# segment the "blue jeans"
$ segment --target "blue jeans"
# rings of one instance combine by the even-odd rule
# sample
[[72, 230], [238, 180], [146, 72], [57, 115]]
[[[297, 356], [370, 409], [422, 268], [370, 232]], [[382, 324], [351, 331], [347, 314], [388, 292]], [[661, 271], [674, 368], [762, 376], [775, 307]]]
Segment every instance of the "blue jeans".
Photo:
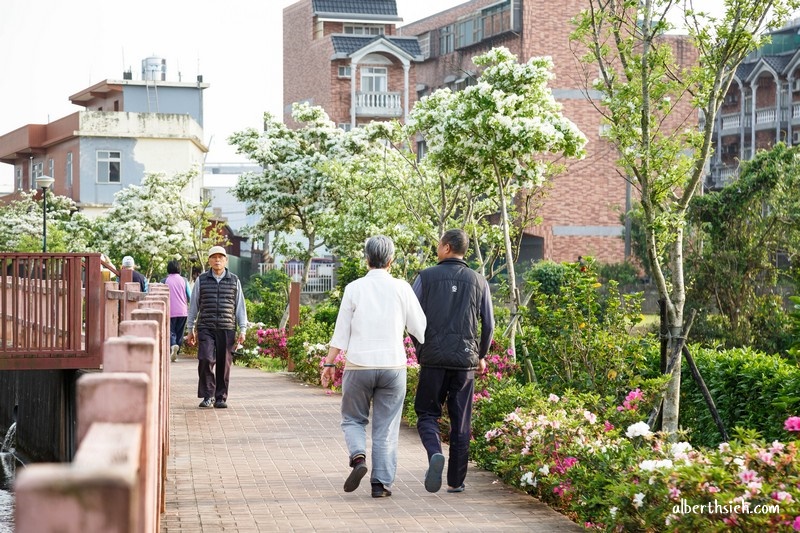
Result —
[[351, 461], [358, 454], [366, 454], [366, 427], [369, 422], [370, 400], [373, 406], [372, 455], [371, 483], [380, 483], [389, 488], [394, 481], [397, 465], [397, 450], [399, 429], [406, 390], [406, 368], [345, 370], [342, 383], [342, 420], [341, 425]]

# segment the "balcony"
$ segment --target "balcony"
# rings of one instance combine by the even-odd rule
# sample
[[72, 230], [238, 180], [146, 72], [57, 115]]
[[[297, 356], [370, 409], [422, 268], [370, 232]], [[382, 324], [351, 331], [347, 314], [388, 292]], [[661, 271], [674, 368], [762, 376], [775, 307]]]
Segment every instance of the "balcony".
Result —
[[403, 116], [401, 97], [399, 92], [356, 92], [356, 104], [355, 111], [357, 116], [381, 117], [396, 118]]

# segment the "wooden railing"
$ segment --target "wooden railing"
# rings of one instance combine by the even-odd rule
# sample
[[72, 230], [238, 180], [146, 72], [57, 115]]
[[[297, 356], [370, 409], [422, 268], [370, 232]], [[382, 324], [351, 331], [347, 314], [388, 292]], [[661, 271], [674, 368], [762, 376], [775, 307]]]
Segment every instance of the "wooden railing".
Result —
[[0, 253], [0, 312], [4, 321], [0, 337], [0, 370], [17, 369], [56, 369], [99, 368], [101, 363], [102, 346], [105, 334], [105, 289], [102, 276], [100, 254], [82, 254]]

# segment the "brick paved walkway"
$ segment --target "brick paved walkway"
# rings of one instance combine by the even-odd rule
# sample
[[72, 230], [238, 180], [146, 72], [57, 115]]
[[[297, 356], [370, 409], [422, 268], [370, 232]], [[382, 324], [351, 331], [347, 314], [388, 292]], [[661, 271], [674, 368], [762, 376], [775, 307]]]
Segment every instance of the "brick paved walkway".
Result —
[[228, 410], [199, 409], [196, 394], [197, 367], [194, 359], [181, 359], [171, 366], [171, 454], [167, 461], [166, 512], [162, 518], [162, 532], [210, 533], [215, 532], [331, 531], [484, 531], [571, 532], [583, 529], [528, 495], [501, 484], [493, 474], [471, 466], [466, 482], [468, 491], [458, 494], [425, 492], [422, 480], [427, 461], [416, 431], [401, 425], [397, 478], [390, 498], [372, 499], [367, 475], [357, 491], [345, 494], [341, 488], [349, 470], [339, 419], [340, 396], [326, 394], [322, 389], [303, 385], [286, 373], [273, 374], [239, 367], [233, 367]]

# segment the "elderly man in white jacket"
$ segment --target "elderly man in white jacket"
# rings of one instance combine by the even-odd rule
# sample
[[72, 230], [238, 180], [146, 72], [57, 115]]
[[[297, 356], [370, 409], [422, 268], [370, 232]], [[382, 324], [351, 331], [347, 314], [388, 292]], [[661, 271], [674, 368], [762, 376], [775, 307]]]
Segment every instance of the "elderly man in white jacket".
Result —
[[351, 471], [344, 485], [344, 492], [354, 492], [367, 471], [366, 458], [366, 427], [369, 422], [370, 401], [373, 405], [372, 454], [372, 469], [370, 479], [373, 498], [392, 496], [390, 489], [396, 474], [399, 427], [406, 390], [406, 355], [403, 343], [405, 329], [422, 344], [426, 327], [426, 318], [412, 288], [406, 281], [394, 278], [389, 273], [394, 254], [394, 245], [390, 238], [380, 235], [369, 238], [364, 248], [369, 271], [364, 277], [350, 283], [345, 289], [329, 351], [324, 363], [321, 380], [324, 387], [335, 377], [334, 359], [341, 352], [346, 352], [346, 361], [342, 384], [342, 428], [349, 454]]

